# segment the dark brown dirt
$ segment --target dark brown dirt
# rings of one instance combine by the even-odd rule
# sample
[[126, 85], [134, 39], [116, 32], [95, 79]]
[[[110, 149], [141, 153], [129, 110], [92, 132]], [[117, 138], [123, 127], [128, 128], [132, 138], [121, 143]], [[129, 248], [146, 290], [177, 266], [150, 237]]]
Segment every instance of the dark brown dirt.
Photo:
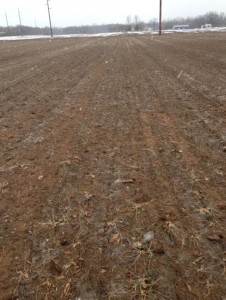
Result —
[[0, 299], [71, 299], [76, 300], [111, 299], [188, 299], [225, 300], [226, 294], [226, 70], [226, 35], [221, 33], [192, 35], [166, 35], [161, 37], [143, 36], [120, 36], [100, 38], [85, 38], [6, 42], [0, 42], [0, 195]]

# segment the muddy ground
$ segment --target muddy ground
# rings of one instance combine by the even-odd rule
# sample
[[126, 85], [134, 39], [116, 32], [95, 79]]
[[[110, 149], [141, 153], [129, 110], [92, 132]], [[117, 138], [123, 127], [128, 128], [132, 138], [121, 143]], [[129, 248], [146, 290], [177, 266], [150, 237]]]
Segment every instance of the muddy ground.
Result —
[[226, 35], [218, 33], [199, 34], [171, 34], [160, 37], [147, 35], [24, 41], [0, 42], [0, 196], [0, 299], [71, 299], [76, 300], [117, 299], [176, 299], [187, 300], [201, 299], [226, 300], [226, 76]]

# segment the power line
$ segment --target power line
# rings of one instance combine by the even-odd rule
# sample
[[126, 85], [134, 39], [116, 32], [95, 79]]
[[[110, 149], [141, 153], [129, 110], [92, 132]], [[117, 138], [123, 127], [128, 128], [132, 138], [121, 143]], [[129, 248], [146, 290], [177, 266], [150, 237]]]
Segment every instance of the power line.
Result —
[[50, 31], [51, 37], [53, 37], [53, 33], [51, 21], [51, 17], [50, 13], [49, 2], [51, 0], [47, 0], [48, 15], [49, 17]]

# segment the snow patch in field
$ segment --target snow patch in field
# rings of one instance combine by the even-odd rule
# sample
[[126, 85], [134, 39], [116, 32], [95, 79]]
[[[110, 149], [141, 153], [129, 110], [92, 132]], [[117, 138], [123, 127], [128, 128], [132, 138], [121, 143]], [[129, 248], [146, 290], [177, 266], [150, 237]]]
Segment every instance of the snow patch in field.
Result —
[[158, 33], [156, 32], [150, 32], [144, 31], [142, 32], [118, 32], [108, 33], [90, 34], [74, 34], [60, 35], [56, 35], [53, 37], [41, 35], [37, 35], [31, 36], [33, 35], [27, 36], [16, 36], [4, 37], [0, 37], [0, 41], [21, 40], [42, 39], [46, 39], [63, 38], [76, 38], [86, 37], [84, 38], [91, 37], [105, 37], [122, 35], [131, 34], [137, 34], [141, 35], [149, 33], [154, 34]]
[[226, 32], [226, 27], [216, 27], [212, 28], [203, 28], [189, 29], [173, 30], [174, 29], [170, 30], [165, 30], [162, 32], [167, 33], [178, 33], [176, 32], [183, 33], [197, 33], [214, 32]]
[[48, 39], [51, 37], [47, 36], [40, 35], [36, 35], [34, 36], [14, 36], [0, 37], [0, 41], [6, 41], [21, 40], [36, 39]]
[[[140, 32], [119, 32], [109, 33], [89, 34], [78, 34], [60, 35], [56, 35], [52, 38], [50, 36], [38, 35], [20, 36], [0, 37], [0, 41], [26, 40], [39, 39], [48, 39], [60, 38], [64, 38], [89, 37], [105, 37], [123, 35], [130, 34], [128, 35], [135, 34], [140, 35], [149, 34], [154, 35], [158, 34], [158, 31], [151, 31], [153, 32], [147, 31], [144, 31]], [[217, 27], [215, 28], [190, 29], [178, 30], [163, 30], [163, 32], [168, 34], [179, 33], [195, 33], [216, 32], [226, 32], [226, 27]]]
[[42, 35], [37, 35], [21, 36], [14, 36], [4, 37], [0, 37], [0, 41], [20, 40], [40, 39], [46, 39], [63, 38], [68, 38], [85, 37], [102, 37], [115, 36], [125, 34], [124, 32], [117, 32], [113, 33], [109, 33], [91, 34], [77, 34], [59, 35], [55, 35], [55, 36], [51, 38], [50, 36]]

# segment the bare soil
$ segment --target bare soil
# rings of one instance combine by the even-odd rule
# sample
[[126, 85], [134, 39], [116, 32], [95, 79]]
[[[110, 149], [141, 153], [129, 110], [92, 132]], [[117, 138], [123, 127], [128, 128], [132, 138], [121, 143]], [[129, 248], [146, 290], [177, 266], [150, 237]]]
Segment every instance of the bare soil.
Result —
[[0, 299], [67, 299], [80, 300], [111, 299], [179, 299], [184, 300], [205, 299], [226, 300], [226, 82], [226, 35], [222, 33], [207, 33], [203, 34], [171, 34], [160, 37], [147, 35], [25, 41], [0, 42], [0, 197]]

